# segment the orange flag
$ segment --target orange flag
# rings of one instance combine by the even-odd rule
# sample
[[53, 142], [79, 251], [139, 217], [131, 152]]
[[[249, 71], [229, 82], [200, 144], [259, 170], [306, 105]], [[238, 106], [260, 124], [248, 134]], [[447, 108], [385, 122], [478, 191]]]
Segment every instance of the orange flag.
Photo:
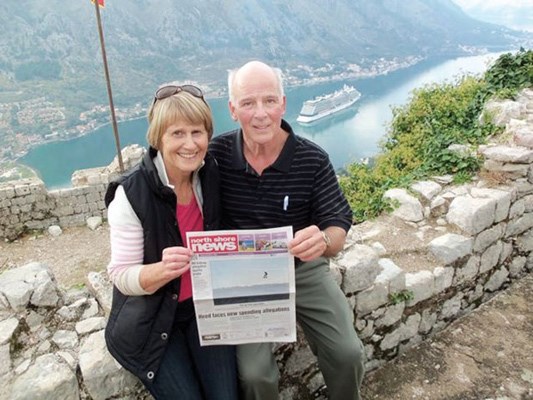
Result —
[[[102, 8], [104, 8], [104, 0], [96, 0], [98, 1], [98, 5]], [[91, 0], [91, 1], [94, 5], [95, 0]]]

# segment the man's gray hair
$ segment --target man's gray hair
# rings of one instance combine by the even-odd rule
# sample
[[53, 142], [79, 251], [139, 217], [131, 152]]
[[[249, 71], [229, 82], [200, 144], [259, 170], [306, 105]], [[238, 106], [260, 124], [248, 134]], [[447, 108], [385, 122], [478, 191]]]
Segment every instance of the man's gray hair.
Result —
[[[243, 67], [239, 67], [234, 69], [228, 70], [228, 95], [229, 99], [233, 104], [235, 100], [233, 92], [233, 85], [235, 77], [239, 71]], [[280, 68], [274, 67], [270, 67], [274, 73], [277, 79], [278, 85], [278, 90], [282, 98], [284, 95], [283, 78], [283, 74]]]

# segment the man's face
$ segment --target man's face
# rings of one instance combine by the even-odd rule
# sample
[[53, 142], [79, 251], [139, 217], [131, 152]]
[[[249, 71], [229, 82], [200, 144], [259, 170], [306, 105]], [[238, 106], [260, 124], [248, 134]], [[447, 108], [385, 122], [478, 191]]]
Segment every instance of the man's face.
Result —
[[246, 139], [260, 145], [266, 144], [274, 139], [277, 133], [281, 132], [281, 121], [286, 109], [286, 97], [281, 95], [277, 79], [272, 71], [243, 71], [233, 86], [233, 101], [230, 99], [229, 106], [233, 119], [239, 122]]

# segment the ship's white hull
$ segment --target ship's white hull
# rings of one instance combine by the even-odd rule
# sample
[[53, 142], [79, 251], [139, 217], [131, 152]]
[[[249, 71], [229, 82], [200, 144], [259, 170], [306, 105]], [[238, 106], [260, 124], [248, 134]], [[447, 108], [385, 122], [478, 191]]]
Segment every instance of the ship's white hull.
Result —
[[336, 107], [314, 115], [309, 116], [305, 115], [299, 115], [297, 118], [297, 122], [304, 124], [313, 122], [331, 115], [347, 108], [354, 104], [361, 97], [359, 95], [349, 102], [340, 105]]

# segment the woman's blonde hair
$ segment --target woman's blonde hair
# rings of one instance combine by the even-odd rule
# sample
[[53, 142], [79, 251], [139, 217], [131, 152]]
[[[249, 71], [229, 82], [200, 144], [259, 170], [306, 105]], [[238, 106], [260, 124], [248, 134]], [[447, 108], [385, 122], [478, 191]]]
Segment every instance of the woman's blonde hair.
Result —
[[148, 111], [148, 120], [149, 124], [147, 132], [147, 140], [149, 145], [155, 149], [160, 150], [160, 146], [163, 135], [168, 126], [178, 121], [183, 120], [191, 124], [200, 124], [204, 126], [208, 134], [209, 141], [212, 137], [213, 133], [213, 122], [211, 110], [203, 98], [197, 97], [185, 91], [182, 91], [173, 95], [163, 99], [154, 101]]

